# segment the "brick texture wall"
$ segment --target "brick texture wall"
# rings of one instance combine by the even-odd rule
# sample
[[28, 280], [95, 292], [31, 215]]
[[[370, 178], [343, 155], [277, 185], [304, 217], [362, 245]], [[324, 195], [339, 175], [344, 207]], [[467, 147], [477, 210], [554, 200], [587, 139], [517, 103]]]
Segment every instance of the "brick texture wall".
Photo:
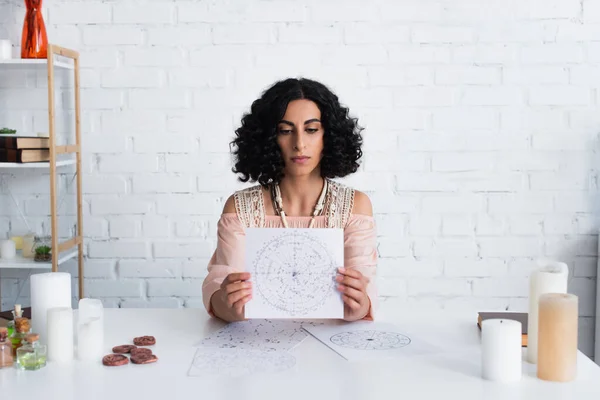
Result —
[[[86, 257], [86, 295], [103, 299], [107, 307], [200, 307], [201, 282], [216, 239], [216, 223], [227, 195], [241, 186], [230, 171], [228, 144], [242, 113], [268, 84], [290, 75], [317, 78], [332, 87], [365, 127], [365, 157], [359, 173], [344, 181], [371, 195], [378, 224], [380, 293], [383, 301], [394, 299], [435, 308], [527, 310], [528, 276], [537, 257], [556, 257], [570, 264], [569, 291], [580, 296], [580, 348], [589, 356], [593, 352], [599, 187], [597, 147], [600, 122], [600, 0], [529, 0], [439, 1], [435, 0], [323, 1], [54, 1], [43, 4], [50, 41], [81, 51]], [[0, 76], [0, 123], [31, 133], [45, 128], [45, 71], [1, 71]], [[48, 225], [44, 176], [4, 175], [29, 219], [39, 229]], [[19, 44], [24, 9], [20, 2], [0, 0], [0, 36]], [[23, 226], [5, 186], [0, 190], [0, 236], [22, 233]], [[3, 270], [3, 308], [10, 306], [26, 272]], [[68, 111], [69, 85], [59, 86], [59, 103]], [[24, 285], [22, 301], [27, 302], [28, 285]], [[63, 268], [76, 274], [72, 263]]]

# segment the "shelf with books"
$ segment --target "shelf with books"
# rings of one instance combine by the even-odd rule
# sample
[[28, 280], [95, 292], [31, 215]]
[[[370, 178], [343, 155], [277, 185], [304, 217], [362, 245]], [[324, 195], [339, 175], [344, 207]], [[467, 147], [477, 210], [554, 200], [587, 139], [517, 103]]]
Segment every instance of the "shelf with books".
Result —
[[[44, 139], [36, 136], [35, 141], [45, 140], [43, 144], [38, 143], [16, 144], [2, 138], [6, 135], [0, 135], [4, 148], [0, 150], [0, 175], [11, 173], [11, 169], [38, 169], [43, 172], [49, 171], [50, 183], [50, 199], [49, 203], [51, 228], [49, 245], [53, 256], [51, 261], [40, 262], [20, 257], [9, 260], [0, 260], [0, 268], [47, 269], [57, 273], [59, 265], [72, 258], [77, 260], [78, 268], [79, 298], [84, 298], [83, 243], [83, 222], [81, 126], [79, 52], [49, 43], [47, 49], [47, 59], [16, 59], [0, 61], [0, 70], [16, 71], [33, 69], [47, 72], [47, 96], [48, 129], [42, 129], [49, 134]], [[58, 175], [72, 172], [59, 170], [68, 166], [74, 166], [73, 179], [76, 183], [77, 210], [76, 214], [77, 220], [75, 236], [64, 241], [59, 241], [58, 233], [59, 217], [58, 212], [61, 201], [58, 197]], [[60, 88], [62, 76], [55, 77], [55, 70], [61, 70], [74, 78], [74, 86], [71, 92], [74, 97], [74, 141], [63, 145], [57, 137], [56, 122], [56, 111], [61, 109], [61, 105], [56, 103], [55, 88]], [[34, 139], [16, 135], [21, 142]], [[21, 218], [25, 219], [25, 215], [17, 205]], [[40, 91], [34, 91], [31, 96], [39, 95]], [[9, 194], [12, 190], [4, 185]], [[27, 87], [21, 90], [26, 93]], [[7, 232], [0, 232], [1, 236]]]

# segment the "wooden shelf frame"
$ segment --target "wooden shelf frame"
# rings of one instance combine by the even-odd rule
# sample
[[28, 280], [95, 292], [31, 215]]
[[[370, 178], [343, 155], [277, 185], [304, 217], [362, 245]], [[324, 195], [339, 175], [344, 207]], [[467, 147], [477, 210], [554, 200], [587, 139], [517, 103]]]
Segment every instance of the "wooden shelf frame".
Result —
[[[58, 272], [60, 253], [78, 247], [78, 279], [79, 299], [84, 298], [83, 226], [82, 165], [81, 142], [81, 114], [80, 91], [80, 71], [79, 52], [53, 44], [48, 44], [47, 57], [48, 91], [48, 102], [50, 157], [50, 192], [51, 224], [52, 272]], [[73, 59], [75, 110], [75, 137], [76, 141], [74, 145], [56, 146], [55, 127], [55, 113], [56, 107], [55, 102], [54, 55]], [[77, 232], [74, 237], [59, 244], [58, 236], [57, 203], [57, 158], [58, 154], [74, 154], [75, 158], [77, 187], [76, 191], [77, 203]]]

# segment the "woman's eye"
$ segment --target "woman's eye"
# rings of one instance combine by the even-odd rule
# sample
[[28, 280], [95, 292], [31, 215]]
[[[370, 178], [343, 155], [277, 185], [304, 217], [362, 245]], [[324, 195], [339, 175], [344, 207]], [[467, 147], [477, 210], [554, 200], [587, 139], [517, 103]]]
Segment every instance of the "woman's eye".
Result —
[[288, 134], [292, 132], [291, 130], [287, 129], [279, 129], [279, 133], [282, 134]]
[[315, 133], [319, 130], [314, 128], [309, 128], [308, 130], [307, 128], [307, 132], [311, 133]]

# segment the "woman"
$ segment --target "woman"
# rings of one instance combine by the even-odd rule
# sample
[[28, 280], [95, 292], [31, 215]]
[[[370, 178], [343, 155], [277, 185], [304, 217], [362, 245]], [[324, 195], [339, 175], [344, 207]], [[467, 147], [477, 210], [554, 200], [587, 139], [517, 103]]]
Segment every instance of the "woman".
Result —
[[376, 235], [371, 203], [368, 196], [331, 180], [356, 172], [361, 152], [362, 138], [356, 120], [349, 117], [347, 108], [341, 106], [336, 95], [320, 83], [307, 79], [288, 79], [276, 83], [252, 104], [250, 113], [244, 115], [233, 142], [236, 160], [233, 172], [241, 174], [240, 180], [246, 182], [250, 180], [260, 184], [234, 193], [227, 201], [218, 224], [218, 240], [217, 247], [208, 265], [208, 274], [203, 283], [203, 303], [209, 313], [226, 321], [244, 320], [244, 306], [252, 297], [252, 286], [249, 273], [244, 272], [244, 228], [249, 227], [344, 228], [344, 267], [340, 269], [336, 278], [344, 303], [344, 320], [351, 321], [363, 319], [372, 320], [377, 297], [375, 284], [376, 254]]

